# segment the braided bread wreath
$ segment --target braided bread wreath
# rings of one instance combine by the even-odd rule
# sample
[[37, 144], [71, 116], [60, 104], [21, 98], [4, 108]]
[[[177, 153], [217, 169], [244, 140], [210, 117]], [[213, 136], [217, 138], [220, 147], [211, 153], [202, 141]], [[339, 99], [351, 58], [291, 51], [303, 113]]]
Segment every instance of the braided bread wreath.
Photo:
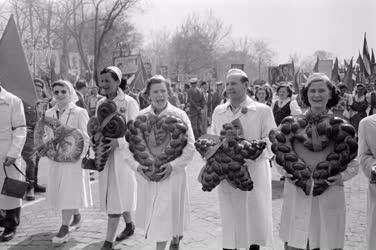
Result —
[[111, 142], [114, 139], [120, 138], [124, 136], [126, 129], [126, 123], [125, 119], [122, 115], [117, 112], [117, 106], [114, 101], [108, 99], [99, 105], [97, 112], [97, 116], [90, 118], [87, 126], [87, 130], [92, 142], [93, 148], [95, 155], [95, 166], [96, 170], [101, 171], [103, 170], [112, 149]]
[[188, 129], [186, 124], [179, 118], [171, 114], [166, 114], [158, 116], [153, 114], [139, 115], [134, 121], [128, 121], [127, 128], [126, 139], [129, 144], [129, 148], [137, 162], [149, 168], [143, 172], [151, 181], [158, 182], [164, 177], [160, 174], [163, 170], [160, 169], [161, 166], [172, 161], [181, 156], [188, 141], [187, 131]]
[[83, 151], [84, 145], [84, 141], [83, 137], [81, 133], [78, 129], [67, 126], [63, 124], [57, 119], [50, 117], [43, 116], [36, 124], [34, 131], [34, 136], [35, 150], [38, 155], [42, 157], [46, 156], [50, 159], [56, 162], [74, 162], [78, 161]]
[[245, 160], [248, 159], [254, 160], [258, 158], [266, 147], [266, 142], [259, 140], [248, 141], [240, 137], [242, 129], [239, 119], [237, 119], [232, 122], [223, 125], [223, 129], [220, 133], [221, 136], [217, 138], [214, 136], [201, 137], [194, 143], [201, 156], [207, 159], [205, 165], [201, 171], [199, 179], [202, 184], [202, 191], [211, 191], [223, 180], [227, 180], [230, 185], [243, 191], [251, 191], [253, 188], [253, 182], [249, 173]]
[[[313, 196], [321, 195], [329, 186], [326, 181], [330, 176], [335, 176], [346, 169], [349, 162], [356, 157], [358, 148], [356, 134], [354, 127], [341, 118], [329, 115], [313, 118], [306, 114], [305, 116], [295, 117], [290, 116], [283, 119], [278, 129], [270, 132], [269, 138], [272, 142], [272, 150], [276, 157], [276, 163], [280, 165], [296, 180], [295, 185], [301, 188], [306, 195], [310, 195], [312, 190]], [[314, 137], [318, 138], [321, 145], [318, 147], [313, 144], [313, 134], [317, 132]]]

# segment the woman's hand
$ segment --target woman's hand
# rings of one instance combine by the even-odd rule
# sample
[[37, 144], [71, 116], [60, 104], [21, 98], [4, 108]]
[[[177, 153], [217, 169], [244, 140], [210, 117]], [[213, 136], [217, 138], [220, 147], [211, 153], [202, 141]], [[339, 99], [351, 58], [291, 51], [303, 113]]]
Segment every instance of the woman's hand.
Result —
[[338, 175], [329, 177], [326, 181], [329, 186], [340, 185], [338, 186], [343, 186], [343, 179], [341, 173], [339, 174]]
[[149, 177], [143, 172], [146, 170], [148, 170], [148, 167], [140, 165], [137, 167], [137, 172], [142, 176], [148, 181], [151, 181]]
[[295, 184], [298, 180], [299, 179], [295, 178], [294, 177], [292, 174], [286, 173], [285, 176], [289, 181], [290, 182], [293, 184]]
[[160, 175], [163, 176], [161, 180], [159, 181], [162, 181], [168, 178], [170, 175], [172, 171], [172, 167], [170, 163], [168, 163], [163, 165], [159, 168], [163, 171], [159, 173], [156, 175]]

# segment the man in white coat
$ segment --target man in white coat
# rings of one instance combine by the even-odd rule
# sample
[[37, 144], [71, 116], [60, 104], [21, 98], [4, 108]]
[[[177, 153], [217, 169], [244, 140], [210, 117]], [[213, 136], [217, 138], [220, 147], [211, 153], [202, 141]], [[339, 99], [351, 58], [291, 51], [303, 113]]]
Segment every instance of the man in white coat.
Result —
[[[360, 121], [358, 134], [359, 138], [358, 143], [359, 148], [358, 149], [360, 164], [364, 173], [369, 180], [371, 179], [372, 171], [375, 175], [376, 161], [376, 115], [372, 115], [365, 118]], [[368, 207], [367, 211], [368, 233], [368, 250], [375, 250], [376, 248], [376, 187], [376, 183], [369, 183], [368, 188], [368, 202], [367, 200]]]
[[[21, 162], [21, 154], [26, 138], [26, 124], [23, 106], [21, 99], [14, 95], [8, 92], [0, 85], [0, 162], [7, 167], [6, 171], [8, 176], [13, 179], [21, 179], [22, 177], [20, 173], [12, 166], [14, 164], [20, 168]], [[0, 194], [0, 209], [5, 210], [5, 220], [3, 221], [4, 231], [0, 237], [0, 241], [8, 241], [12, 239], [16, 233], [16, 229], [20, 221], [21, 203], [21, 199], [11, 197]], [[0, 188], [3, 186], [5, 175], [2, 165], [0, 171]]]
[[[100, 199], [101, 208], [107, 212], [108, 216], [108, 220], [106, 240], [101, 250], [113, 249], [112, 247], [119, 220], [122, 214], [127, 227], [116, 237], [117, 242], [123, 240], [134, 234], [135, 227], [131, 217], [131, 212], [136, 210], [136, 202], [137, 186], [135, 174], [131, 167], [125, 163], [126, 158], [131, 156], [127, 154], [128, 145], [124, 137], [113, 141], [113, 149], [103, 171], [99, 175]], [[122, 77], [120, 69], [114, 66], [110, 66], [100, 71], [100, 76], [101, 80], [98, 84], [106, 98], [101, 99], [96, 106], [99, 106], [105, 99], [110, 99], [116, 103], [118, 112], [125, 117], [126, 122], [135, 119], [139, 111], [139, 106], [135, 99], [125, 94], [119, 87]]]
[[269, 160], [272, 156], [268, 135], [270, 131], [276, 127], [271, 108], [267, 105], [256, 102], [247, 96], [248, 77], [244, 71], [237, 69], [230, 69], [226, 78], [226, 92], [230, 100], [216, 107], [213, 113], [211, 133], [219, 136], [223, 125], [239, 118], [243, 128], [244, 138], [249, 140], [256, 139], [267, 141], [268, 146], [256, 161], [251, 160], [247, 161], [248, 169], [254, 183], [254, 189], [248, 192], [233, 188], [227, 181], [222, 181], [218, 187], [220, 210], [222, 222], [223, 249], [249, 248], [251, 250], [256, 250], [260, 249], [260, 245], [267, 246], [272, 246], [272, 204], [271, 181], [271, 173]]

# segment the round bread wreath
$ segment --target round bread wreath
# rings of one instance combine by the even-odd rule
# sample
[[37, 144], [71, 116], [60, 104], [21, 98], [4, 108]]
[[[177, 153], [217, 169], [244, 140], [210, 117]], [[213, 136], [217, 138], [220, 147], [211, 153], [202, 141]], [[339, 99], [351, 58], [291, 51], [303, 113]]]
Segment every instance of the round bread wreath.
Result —
[[34, 131], [34, 137], [35, 151], [39, 156], [43, 157], [45, 156], [52, 160], [56, 162], [74, 162], [78, 161], [83, 151], [84, 147], [84, 141], [82, 133], [77, 129], [69, 127], [63, 124], [57, 119], [50, 117], [43, 116], [36, 124]]
[[238, 118], [231, 123], [224, 124], [223, 129], [220, 133], [219, 141], [214, 138], [200, 138], [194, 143], [201, 156], [207, 159], [206, 163], [200, 173], [199, 177], [203, 191], [211, 191], [223, 180], [227, 180], [230, 185], [243, 191], [251, 191], [253, 188], [253, 182], [249, 173], [245, 160], [248, 159], [254, 160], [258, 158], [266, 147], [266, 142], [259, 140], [248, 141], [240, 137], [243, 131]]
[[[126, 139], [129, 144], [129, 148], [137, 162], [144, 166], [149, 168], [143, 172], [147, 175], [151, 181], [159, 182], [164, 176], [160, 174], [163, 170], [160, 169], [161, 166], [172, 161], [182, 155], [184, 149], [188, 142], [187, 125], [179, 118], [171, 114], [167, 114], [158, 116], [153, 114], [148, 114], [146, 115], [140, 115], [133, 121], [128, 122], [127, 126], [128, 130], [126, 134]], [[152, 153], [153, 149], [150, 140], [156, 140], [166, 144], [166, 145], [162, 151], [156, 155]], [[163, 136], [159, 136], [162, 132]]]
[[[327, 180], [330, 176], [335, 176], [345, 170], [350, 161], [356, 157], [358, 148], [356, 134], [354, 127], [341, 118], [328, 115], [314, 116], [308, 114], [304, 116], [296, 117], [289, 116], [283, 119], [277, 130], [271, 131], [269, 137], [272, 142], [272, 150], [275, 155], [275, 161], [285, 169], [287, 173], [292, 175], [296, 185], [302, 189], [306, 195], [310, 195], [312, 191], [313, 196], [321, 195], [329, 186]], [[319, 152], [326, 148], [331, 142], [334, 143], [333, 147], [333, 151], [329, 153], [324, 161], [318, 163], [313, 170], [307, 166], [306, 162], [295, 152], [294, 145], [295, 140], [300, 143], [311, 152]], [[319, 138], [319, 146], [314, 142], [313, 137]]]
[[112, 150], [111, 144], [113, 139], [120, 138], [124, 136], [126, 129], [126, 123], [125, 119], [121, 114], [117, 112], [117, 106], [115, 102], [111, 100], [107, 99], [98, 106], [97, 113], [95, 117], [90, 118], [87, 126], [87, 130], [90, 137], [95, 155], [95, 164], [96, 170], [101, 171], [103, 170], [106, 163]]

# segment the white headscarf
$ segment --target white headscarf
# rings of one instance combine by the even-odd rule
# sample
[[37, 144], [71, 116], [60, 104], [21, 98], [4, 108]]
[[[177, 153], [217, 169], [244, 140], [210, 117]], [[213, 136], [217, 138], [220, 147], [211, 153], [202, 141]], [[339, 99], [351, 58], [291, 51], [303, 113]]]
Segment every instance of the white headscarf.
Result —
[[71, 103], [75, 104], [79, 99], [79, 98], [73, 86], [69, 81], [63, 80], [58, 80], [53, 83], [52, 82], [52, 87], [56, 84], [62, 84], [68, 88], [68, 93], [69, 103]]

